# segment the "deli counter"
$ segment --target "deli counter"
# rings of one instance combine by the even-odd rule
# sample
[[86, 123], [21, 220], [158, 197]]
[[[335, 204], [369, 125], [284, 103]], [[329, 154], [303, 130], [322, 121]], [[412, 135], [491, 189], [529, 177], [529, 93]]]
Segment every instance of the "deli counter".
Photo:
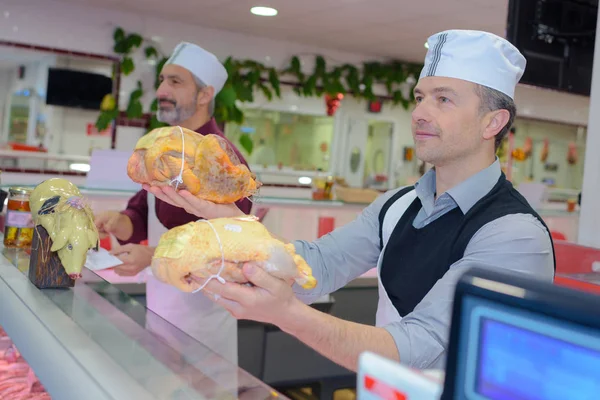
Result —
[[[77, 280], [75, 286], [69, 289], [38, 289], [28, 279], [29, 256], [26, 250], [3, 247], [0, 243], [0, 325], [51, 398], [64, 400], [81, 399], [263, 399], [285, 398], [281, 394], [238, 367], [222, 358], [205, 346], [179, 330], [91, 271], [84, 268], [83, 277]], [[152, 318], [152, 326], [161, 326], [161, 332], [167, 329], [169, 337], [162, 337], [146, 328], [146, 322]], [[6, 371], [0, 371], [0, 376], [6, 376]]]

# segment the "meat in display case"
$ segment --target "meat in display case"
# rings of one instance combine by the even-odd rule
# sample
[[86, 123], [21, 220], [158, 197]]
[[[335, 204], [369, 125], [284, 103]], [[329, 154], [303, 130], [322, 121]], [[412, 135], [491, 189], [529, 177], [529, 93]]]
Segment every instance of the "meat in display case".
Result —
[[[0, 247], [0, 324], [7, 335], [0, 335], [0, 398], [5, 399], [192, 399], [279, 399], [283, 396], [156, 315], [129, 296], [91, 271], [84, 268], [82, 278], [76, 280], [74, 287], [57, 289], [39, 289], [28, 280], [29, 255], [27, 250]], [[150, 319], [152, 324], [161, 335], [150, 330], [146, 325]]]
[[0, 399], [7, 400], [20, 400], [24, 399], [31, 400], [51, 400], [50, 396], [45, 390], [35, 375], [33, 371], [20, 354], [18, 350], [13, 343], [4, 330], [0, 326]]

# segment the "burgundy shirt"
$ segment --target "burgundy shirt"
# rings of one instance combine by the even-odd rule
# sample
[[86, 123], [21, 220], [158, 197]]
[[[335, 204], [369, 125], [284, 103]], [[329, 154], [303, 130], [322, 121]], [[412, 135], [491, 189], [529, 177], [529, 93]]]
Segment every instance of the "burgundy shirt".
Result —
[[[131, 219], [134, 229], [133, 234], [129, 240], [125, 241], [118, 241], [122, 244], [131, 243], [139, 243], [148, 238], [148, 210], [147, 193], [145, 190], [141, 190], [130, 199], [126, 208], [122, 213], [126, 215]], [[168, 229], [170, 229], [199, 219], [197, 216], [187, 213], [184, 209], [173, 206], [156, 198], [155, 211], [160, 222]], [[224, 135], [217, 126], [216, 121], [213, 119], [195, 131], [202, 135], [215, 134], [225, 138], [232, 148], [239, 159], [244, 165], [248, 166], [246, 161], [239, 151]], [[252, 204], [249, 199], [245, 198], [235, 203], [246, 215], [251, 212]]]

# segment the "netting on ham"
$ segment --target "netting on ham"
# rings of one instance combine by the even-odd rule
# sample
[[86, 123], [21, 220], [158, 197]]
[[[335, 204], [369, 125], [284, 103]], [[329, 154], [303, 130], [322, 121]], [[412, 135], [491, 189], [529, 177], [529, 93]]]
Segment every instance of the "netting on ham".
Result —
[[223, 218], [193, 222], [174, 228], [163, 234], [155, 251], [152, 263], [152, 273], [157, 279], [174, 286], [185, 292], [200, 291], [209, 280], [216, 279], [222, 282], [230, 282], [244, 284], [249, 283], [241, 268], [247, 263], [251, 263], [276, 277], [286, 280], [292, 280], [305, 289], [315, 288], [316, 280], [312, 274], [312, 269], [300, 255], [296, 254], [293, 244], [286, 244], [272, 237], [266, 228], [253, 217], [240, 217], [238, 218]]
[[154, 186], [170, 185], [179, 190], [186, 190], [199, 198], [218, 203], [231, 203], [255, 194], [260, 186], [255, 177], [241, 161], [231, 144], [220, 135], [210, 134], [204, 136], [180, 127], [167, 127], [153, 130], [139, 140], [128, 164], [128, 174], [133, 181]]

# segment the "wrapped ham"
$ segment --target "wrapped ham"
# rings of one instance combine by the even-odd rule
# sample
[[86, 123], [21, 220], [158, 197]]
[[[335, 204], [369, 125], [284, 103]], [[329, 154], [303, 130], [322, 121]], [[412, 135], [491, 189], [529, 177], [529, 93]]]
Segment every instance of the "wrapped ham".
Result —
[[276, 277], [287, 280], [292, 279], [304, 289], [313, 289], [317, 283], [309, 266], [301, 256], [296, 254], [293, 244], [286, 244], [272, 237], [266, 228], [255, 217], [245, 216], [237, 218], [223, 218], [193, 222], [174, 228], [163, 234], [155, 251], [152, 263], [152, 273], [156, 278], [185, 292], [194, 292], [202, 289], [208, 280], [215, 278], [222, 282], [248, 283], [242, 271], [243, 263], [252, 262]]
[[155, 186], [165, 186], [170, 185], [180, 190], [185, 189], [199, 198], [217, 203], [231, 203], [254, 194], [260, 185], [250, 171], [239, 159], [227, 141], [221, 136], [211, 134], [204, 136], [182, 127], [176, 126], [155, 129], [138, 140], [134, 152], [129, 160], [127, 169], [129, 177], [135, 182]]

